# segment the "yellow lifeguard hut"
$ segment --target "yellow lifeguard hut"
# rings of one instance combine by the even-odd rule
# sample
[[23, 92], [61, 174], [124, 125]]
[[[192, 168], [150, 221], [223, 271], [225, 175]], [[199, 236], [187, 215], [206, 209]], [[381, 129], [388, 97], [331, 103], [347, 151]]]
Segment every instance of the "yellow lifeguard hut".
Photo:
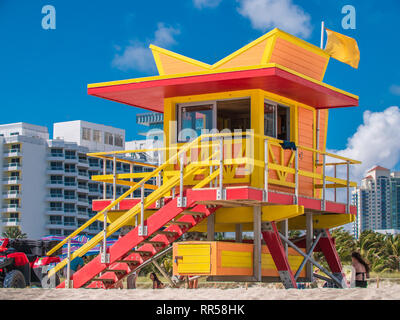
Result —
[[[329, 109], [358, 106], [358, 97], [322, 82], [330, 57], [324, 50], [278, 29], [275, 29], [214, 64], [210, 65], [155, 46], [151, 47], [159, 72], [158, 76], [88, 85], [88, 93], [94, 96], [164, 114], [164, 145], [150, 150], [135, 150], [89, 154], [104, 160], [104, 175], [91, 178], [113, 186], [114, 198], [93, 201], [93, 210], [99, 212], [52, 250], [51, 253], [98, 220], [104, 221], [104, 230], [98, 234], [49, 272], [50, 277], [77, 256], [81, 256], [100, 243], [104, 246], [101, 254], [72, 276], [73, 282], [62, 283], [59, 287], [114, 288], [127, 276], [150, 261], [173, 248], [174, 275], [204, 275], [215, 281], [282, 281], [286, 288], [295, 288], [298, 281], [311, 281], [320, 275], [313, 274], [313, 264], [321, 269], [337, 287], [345, 287], [344, 274], [329, 229], [355, 221], [356, 208], [350, 204], [350, 188], [357, 185], [349, 179], [350, 166], [360, 162], [325, 152]], [[126, 155], [144, 151], [158, 152], [158, 164], [135, 162]], [[336, 198], [328, 200], [326, 190], [344, 188], [347, 195], [347, 203], [337, 203]], [[207, 241], [177, 241], [185, 232], [207, 232]], [[134, 228], [108, 248], [106, 239], [127, 225]], [[235, 241], [215, 241], [215, 232], [236, 232]], [[326, 269], [313, 259], [312, 253], [318, 251], [324, 254], [330, 269]], [[118, 162], [131, 165], [131, 173], [119, 174], [115, 171]], [[115, 192], [116, 185], [129, 186], [129, 190], [118, 198]], [[289, 230], [302, 230], [305, 235], [289, 240]], [[147, 166], [149, 172], [133, 173], [133, 165]], [[243, 241], [242, 232], [253, 232], [253, 241]], [[344, 167], [345, 177], [336, 176], [336, 166]], [[105, 163], [112, 162], [113, 171], [108, 174]], [[133, 198], [133, 192], [141, 189], [141, 198]], [[148, 196], [144, 196], [145, 189], [152, 190]], [[333, 166], [334, 176], [327, 175]]]

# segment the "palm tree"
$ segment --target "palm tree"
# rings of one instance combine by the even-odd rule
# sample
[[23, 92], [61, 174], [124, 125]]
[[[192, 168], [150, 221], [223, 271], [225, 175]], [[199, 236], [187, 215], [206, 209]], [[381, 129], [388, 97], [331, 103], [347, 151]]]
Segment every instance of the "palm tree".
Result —
[[12, 227], [7, 230], [8, 231], [3, 232], [2, 236], [6, 238], [13, 239], [25, 239], [27, 238], [27, 234], [22, 232], [18, 227]]

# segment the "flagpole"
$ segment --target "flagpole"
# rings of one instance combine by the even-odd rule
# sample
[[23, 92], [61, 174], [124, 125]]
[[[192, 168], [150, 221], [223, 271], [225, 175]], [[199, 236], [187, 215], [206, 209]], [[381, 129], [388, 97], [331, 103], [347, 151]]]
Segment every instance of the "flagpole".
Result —
[[325, 28], [325, 24], [323, 20], [321, 26], [321, 39], [320, 48], [323, 49], [324, 37]]

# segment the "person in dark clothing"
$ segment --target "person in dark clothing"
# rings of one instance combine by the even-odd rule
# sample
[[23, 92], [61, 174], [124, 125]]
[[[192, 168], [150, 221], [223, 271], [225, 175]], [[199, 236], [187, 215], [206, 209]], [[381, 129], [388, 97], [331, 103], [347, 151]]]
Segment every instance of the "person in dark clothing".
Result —
[[356, 252], [352, 252], [352, 266], [354, 267], [355, 271], [355, 286], [361, 288], [367, 288], [367, 280], [365, 279], [369, 278], [369, 267], [365, 260], [361, 257], [360, 253]]
[[150, 274], [150, 278], [153, 282], [153, 289], [163, 289], [165, 287], [163, 283], [158, 279], [157, 275], [153, 272]]

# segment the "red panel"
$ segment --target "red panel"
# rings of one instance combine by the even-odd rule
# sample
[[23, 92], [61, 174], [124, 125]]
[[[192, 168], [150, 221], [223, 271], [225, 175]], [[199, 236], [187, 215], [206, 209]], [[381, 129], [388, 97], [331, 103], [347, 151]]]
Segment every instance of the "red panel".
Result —
[[259, 69], [193, 76], [168, 79], [147, 81], [136, 83], [108, 86], [88, 89], [88, 94], [114, 101], [158, 112], [163, 112], [164, 103], [163, 99], [171, 97], [192, 95], [241, 90], [252, 89], [262, 89], [297, 101], [318, 108], [328, 108], [358, 106], [358, 100], [275, 67], [273, 68], [263, 68]]
[[298, 204], [303, 206], [308, 209], [319, 210], [321, 210], [321, 200], [317, 199], [304, 198], [300, 197], [299, 196], [298, 203]]
[[318, 244], [325, 257], [328, 264], [330, 268], [333, 273], [342, 273], [342, 265], [339, 257], [333, 240], [330, 234], [328, 229], [324, 230], [326, 231], [327, 237], [321, 237]]
[[284, 194], [272, 192], [269, 192], [268, 195], [268, 201], [272, 203], [280, 204], [285, 205], [292, 205], [293, 203], [293, 195]]
[[278, 271], [287, 271], [290, 276], [293, 288], [297, 288], [296, 282], [293, 275], [290, 265], [286, 256], [284, 247], [279, 236], [277, 228], [275, 223], [271, 221], [271, 225], [273, 229], [272, 231], [263, 231], [262, 234], [266, 244], [273, 259], [275, 264]]

